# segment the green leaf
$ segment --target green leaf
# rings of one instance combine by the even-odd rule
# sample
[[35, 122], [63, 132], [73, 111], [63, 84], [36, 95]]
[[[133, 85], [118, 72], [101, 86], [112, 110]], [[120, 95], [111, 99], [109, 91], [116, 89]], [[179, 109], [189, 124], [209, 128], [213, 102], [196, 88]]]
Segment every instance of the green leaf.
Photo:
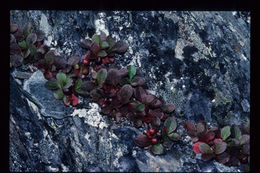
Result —
[[96, 77], [98, 84], [99, 87], [102, 87], [103, 84], [106, 79], [107, 75], [107, 70], [103, 68], [104, 69], [100, 69], [97, 73], [97, 77]]
[[35, 33], [31, 33], [26, 37], [26, 41], [27, 45], [29, 45], [34, 44], [37, 40], [37, 35]]
[[177, 123], [175, 117], [169, 117], [165, 120], [164, 125], [165, 126], [166, 126], [168, 130], [168, 134], [171, 134], [177, 127]]
[[200, 133], [204, 132], [206, 128], [205, 129], [205, 124], [201, 122], [199, 122], [196, 127], [198, 133]]
[[57, 91], [53, 93], [54, 97], [59, 100], [59, 99], [63, 99], [64, 95], [65, 94], [61, 91], [63, 90], [57, 90]]
[[230, 126], [226, 126], [222, 128], [221, 131], [221, 138], [224, 140], [226, 140], [231, 134], [230, 130]]
[[168, 134], [168, 137], [172, 140], [178, 140], [179, 138], [179, 134], [177, 133], [170, 133], [172, 134]]
[[31, 54], [29, 55], [34, 56], [37, 51], [37, 48], [33, 45], [32, 45], [29, 47], [30, 53]]
[[10, 24], [10, 32], [12, 33], [16, 31], [17, 31], [18, 27], [18, 25], [16, 24]]
[[129, 72], [128, 75], [131, 82], [133, 78], [136, 74], [136, 68], [132, 65], [128, 66], [127, 68]]
[[25, 41], [24, 40], [18, 43], [21, 48], [24, 49], [28, 46], [27, 45]]
[[106, 51], [102, 50], [100, 50], [97, 55], [97, 56], [102, 57], [108, 56], [107, 55]]
[[66, 78], [66, 83], [63, 88], [67, 89], [68, 88], [72, 85], [73, 81], [71, 78]]
[[100, 41], [99, 35], [96, 34], [92, 36], [92, 41], [97, 43], [98, 45]]
[[67, 80], [67, 79], [66, 75], [67, 74], [60, 72], [56, 75], [56, 77], [58, 81], [61, 86], [62, 89], [66, 84]]
[[104, 41], [102, 43], [101, 41], [100, 47], [101, 49], [105, 49], [109, 47], [109, 46], [108, 42]]
[[110, 36], [108, 36], [106, 41], [108, 42], [109, 46], [109, 50], [111, 50], [114, 46], [116, 42], [115, 43], [115, 39], [114, 39]]
[[145, 109], [145, 105], [143, 104], [138, 104], [136, 107], [136, 111], [141, 112], [143, 112]]
[[239, 140], [240, 141], [240, 145], [246, 144], [249, 140], [250, 138], [250, 136], [246, 134], [245, 134], [241, 136]]
[[56, 90], [60, 88], [57, 81], [55, 80], [49, 80], [45, 83], [45, 87], [50, 90]]
[[236, 124], [235, 127], [234, 125], [232, 129], [231, 127], [231, 132], [233, 137], [237, 139], [240, 139], [242, 133], [240, 129]]
[[219, 154], [223, 153], [226, 149], [227, 147], [227, 143], [219, 141], [217, 142], [216, 142], [214, 150], [215, 152], [215, 154]]
[[199, 143], [199, 149], [201, 152], [202, 153], [209, 154], [213, 153], [213, 151], [209, 145], [205, 143], [201, 143], [200, 145]]
[[25, 35], [26, 38], [31, 32], [32, 28], [32, 24], [30, 22], [28, 23], [27, 23], [23, 30], [23, 34]]
[[75, 91], [77, 91], [81, 88], [82, 82], [81, 78], [80, 80], [79, 78], [75, 83]]
[[53, 50], [48, 51], [45, 55], [45, 59], [48, 65], [49, 64], [50, 65], [54, 63], [55, 54]]
[[162, 144], [158, 143], [158, 144], [153, 145], [151, 149], [152, 153], [156, 155], [160, 155], [164, 154], [165, 150]]

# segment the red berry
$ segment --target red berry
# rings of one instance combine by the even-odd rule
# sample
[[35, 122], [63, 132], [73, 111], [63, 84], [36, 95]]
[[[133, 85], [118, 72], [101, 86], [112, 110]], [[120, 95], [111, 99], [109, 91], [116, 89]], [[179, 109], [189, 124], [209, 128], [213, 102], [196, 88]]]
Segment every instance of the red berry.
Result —
[[113, 58], [109, 58], [109, 60], [110, 62], [114, 62], [115, 59]]
[[83, 64], [85, 65], [89, 65], [90, 61], [89, 63], [89, 59], [85, 58], [84, 60], [83, 58]]
[[154, 130], [156, 129], [151, 129], [148, 131], [152, 134], [150, 135], [154, 135], [156, 131]]
[[157, 144], [158, 142], [159, 141], [155, 138], [152, 138], [152, 144]]
[[45, 70], [44, 67], [43, 69], [42, 67], [41, 70], [44, 74]]

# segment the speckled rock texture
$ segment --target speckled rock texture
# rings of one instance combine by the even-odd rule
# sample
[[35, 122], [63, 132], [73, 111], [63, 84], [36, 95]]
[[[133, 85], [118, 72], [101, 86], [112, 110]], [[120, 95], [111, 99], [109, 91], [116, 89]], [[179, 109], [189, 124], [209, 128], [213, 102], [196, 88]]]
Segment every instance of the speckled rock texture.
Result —
[[[72, 55], [78, 55], [82, 57], [86, 51], [80, 47], [80, 38], [90, 37], [95, 33], [102, 31], [113, 36], [118, 39], [125, 40], [129, 45], [129, 50], [123, 55], [116, 56], [116, 63], [111, 66], [123, 67], [131, 64], [138, 67], [138, 72], [145, 77], [150, 91], [170, 103], [174, 103], [176, 107], [175, 113], [179, 124], [185, 120], [197, 121], [203, 119], [214, 125], [242, 124], [250, 120], [250, 14], [243, 12], [205, 12], [196, 12], [142, 11], [10, 11], [10, 21], [23, 26], [29, 21], [46, 33], [46, 44], [51, 46], [58, 54], [67, 58]], [[100, 114], [98, 105], [89, 99], [80, 98], [78, 108], [66, 107], [60, 102], [54, 99], [51, 92], [44, 88], [45, 80], [40, 71], [36, 71], [25, 79], [17, 78], [15, 74], [23, 70], [17, 69], [10, 73], [10, 144], [9, 153], [10, 171], [27, 171], [34, 172], [38, 171], [57, 172], [99, 172], [103, 171], [128, 172], [219, 172], [236, 172], [241, 171], [241, 167], [228, 167], [213, 161], [204, 162], [193, 153], [189, 137], [182, 135], [182, 140], [175, 143], [165, 156], [153, 156], [149, 151], [141, 149], [134, 145], [133, 140], [135, 135], [142, 132], [142, 128], [136, 129], [131, 122], [124, 120], [122, 124], [117, 124], [111, 119]], [[179, 125], [178, 131], [184, 134], [183, 126]]]

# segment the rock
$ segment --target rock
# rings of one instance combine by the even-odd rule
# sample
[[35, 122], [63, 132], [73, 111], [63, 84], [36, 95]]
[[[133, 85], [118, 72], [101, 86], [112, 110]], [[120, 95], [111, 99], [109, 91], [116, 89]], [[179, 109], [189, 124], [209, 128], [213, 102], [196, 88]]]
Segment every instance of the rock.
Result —
[[245, 99], [243, 99], [241, 103], [241, 105], [243, 109], [244, 112], [250, 112], [250, 106], [249, 102]]
[[[87, 52], [80, 47], [80, 38], [90, 37], [94, 34], [103, 31], [110, 34], [117, 39], [125, 40], [129, 45], [129, 50], [123, 55], [116, 56], [113, 66], [124, 67], [131, 64], [139, 67], [137, 71], [145, 77], [149, 90], [169, 103], [175, 103], [175, 115], [183, 114], [184, 116], [178, 118], [179, 124], [184, 120], [195, 120], [204, 119], [212, 124], [223, 125], [230, 123], [240, 124], [250, 116], [250, 14], [240, 12], [234, 13], [230, 11], [199, 12], [141, 11], [106, 11], [102, 12], [94, 11], [27, 11], [11, 10], [9, 20], [23, 26], [30, 21], [46, 32], [45, 43], [55, 49], [58, 55], [68, 59], [72, 54], [82, 56]], [[214, 162], [205, 162], [203, 166], [200, 159], [195, 157], [189, 140], [185, 138], [182, 142], [175, 143], [165, 156], [153, 156], [147, 151], [134, 146], [132, 139], [135, 134], [144, 132], [140, 129], [133, 129], [128, 126], [132, 123], [122, 123], [120, 128], [109, 118], [100, 114], [99, 109], [90, 99], [84, 99], [77, 108], [65, 107], [62, 102], [54, 99], [51, 91], [44, 88], [45, 80], [40, 71], [36, 71], [29, 79], [24, 81], [23, 88], [10, 74], [10, 154], [9, 159], [11, 171], [71, 171], [76, 172], [85, 171], [89, 172], [112, 171], [138, 171], [142, 172], [153, 171], [189, 172], [194, 171], [207, 171], [236, 172], [240, 171], [240, 167], [230, 167]]]

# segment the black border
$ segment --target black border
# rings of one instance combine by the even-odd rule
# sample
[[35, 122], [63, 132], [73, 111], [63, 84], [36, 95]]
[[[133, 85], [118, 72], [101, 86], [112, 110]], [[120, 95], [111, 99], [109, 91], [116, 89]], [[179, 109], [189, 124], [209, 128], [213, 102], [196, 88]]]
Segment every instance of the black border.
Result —
[[[143, 11], [144, 10], [183, 11], [250, 11], [251, 16], [250, 29], [250, 40], [251, 44], [250, 49], [250, 127], [251, 144], [250, 165], [250, 173], [255, 167], [255, 158], [256, 152], [252, 148], [256, 149], [258, 147], [254, 147], [257, 133], [256, 129], [257, 121], [254, 121], [256, 113], [255, 112], [255, 102], [257, 87], [255, 84], [257, 72], [256, 71], [256, 65], [257, 55], [255, 55], [256, 43], [257, 42], [256, 35], [257, 32], [256, 27], [257, 20], [256, 11], [257, 6], [255, 1], [229, 0], [220, 0], [216, 1], [208, 0], [203, 1], [201, 0], [181, 0], [177, 1], [173, 0], [147, 0], [138, 2], [129, 0], [109, 0], [105, 1], [97, 0], [87, 1], [87, 0], [78, 2], [76, 1], [64, 1], [46, 0], [44, 1], [30, 0], [24, 1], [8, 1], [8, 8], [4, 8], [6, 23], [7, 27], [3, 27], [5, 32], [7, 32], [6, 37], [8, 43], [9, 41], [9, 32], [10, 10], [82, 10], [96, 10], [100, 11], [107, 10], [139, 10]], [[7, 145], [2, 148], [3, 153], [7, 157], [0, 157], [4, 160], [1, 163], [1, 170], [7, 170], [2, 172], [9, 172], [9, 115], [9, 102], [10, 104], [9, 95], [9, 90], [10, 84], [4, 81], [9, 81], [10, 68], [9, 67], [9, 45], [2, 47], [5, 51], [7, 55], [2, 55], [5, 63], [0, 69], [4, 72], [0, 73], [2, 82], [1, 88], [4, 94], [7, 98], [6, 99], [2, 98], [1, 101], [2, 102], [1, 107], [5, 109], [1, 116], [3, 119], [0, 129], [4, 137], [1, 141], [1, 145]]]

